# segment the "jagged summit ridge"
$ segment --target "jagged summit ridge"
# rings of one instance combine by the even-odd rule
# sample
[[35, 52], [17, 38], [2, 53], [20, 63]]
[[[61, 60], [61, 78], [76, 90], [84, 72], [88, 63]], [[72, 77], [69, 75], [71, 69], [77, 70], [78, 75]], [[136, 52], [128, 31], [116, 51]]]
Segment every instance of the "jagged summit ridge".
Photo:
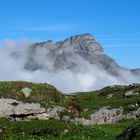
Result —
[[[53, 69], [74, 69], [78, 62], [76, 62], [77, 58], [83, 59], [87, 61], [92, 61], [92, 62], [89, 63], [94, 63], [92, 60], [96, 60], [93, 58], [93, 59], [89, 57], [93, 57], [100, 55], [104, 55], [103, 49], [99, 43], [97, 42], [96, 41], [92, 35], [88, 33], [80, 35], [72, 36], [62, 41], [56, 42], [49, 40], [45, 42], [41, 42], [33, 44], [29, 49], [29, 55], [26, 63], [25, 66], [26, 69], [36, 70], [42, 68], [44, 69], [44, 64], [39, 64], [42, 63], [41, 61], [37, 62], [35, 60], [36, 55], [39, 56], [43, 49], [43, 55], [47, 56], [47, 59], [52, 61], [53, 64], [51, 66], [55, 68]], [[45, 66], [46, 69], [49, 66]]]

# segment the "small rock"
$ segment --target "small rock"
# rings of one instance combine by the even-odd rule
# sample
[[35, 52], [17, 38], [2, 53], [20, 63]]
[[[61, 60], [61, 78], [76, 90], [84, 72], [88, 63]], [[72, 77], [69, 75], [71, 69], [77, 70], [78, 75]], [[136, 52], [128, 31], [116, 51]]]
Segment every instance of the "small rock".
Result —
[[107, 99], [111, 99], [113, 96], [113, 94], [109, 94], [107, 97]]
[[62, 120], [67, 121], [68, 121], [70, 120], [70, 116], [65, 116], [67, 115], [63, 116]]
[[90, 109], [87, 108], [82, 111], [86, 112]]
[[50, 115], [46, 113], [42, 113], [44, 114], [38, 114], [37, 117], [39, 120], [46, 120], [50, 119]]
[[3, 133], [3, 131], [0, 127], [0, 133]]
[[49, 120], [50, 118], [49, 114], [45, 113], [41, 113], [43, 114], [38, 114], [33, 116], [33, 115], [28, 116], [27, 119], [32, 119], [45, 120]]
[[26, 87], [21, 90], [26, 98], [30, 96], [30, 94], [32, 91], [33, 90], [27, 87]]

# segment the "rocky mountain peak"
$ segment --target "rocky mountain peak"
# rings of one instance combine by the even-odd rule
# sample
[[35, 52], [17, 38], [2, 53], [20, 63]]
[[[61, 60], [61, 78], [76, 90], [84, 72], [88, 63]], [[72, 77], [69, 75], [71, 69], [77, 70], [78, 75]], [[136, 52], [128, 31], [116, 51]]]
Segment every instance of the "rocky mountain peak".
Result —
[[67, 48], [72, 48], [74, 52], [80, 55], [88, 56], [89, 55], [101, 54], [105, 53], [103, 51], [103, 49], [99, 43], [94, 39], [93, 35], [89, 34], [90, 33], [86, 33], [84, 34], [72, 36], [68, 38], [63, 41], [58, 42], [55, 44], [59, 47], [57, 48], [61, 48], [61, 50], [65, 50]]
[[[25, 68], [28, 69], [32, 70], [43, 69], [50, 69], [47, 67], [50, 67], [50, 62], [51, 64], [51, 68], [57, 70], [71, 69], [71, 70], [76, 68], [79, 67], [79, 59], [83, 59], [84, 60], [88, 62], [86, 63], [91, 63], [91, 65], [96, 65], [100, 67], [102, 68], [100, 69], [106, 69], [106, 66], [109, 70], [110, 66], [111, 68], [112, 70], [114, 67], [114, 64], [117, 68], [119, 66], [109, 57], [105, 55], [102, 47], [94, 38], [93, 35], [89, 34], [90, 33], [86, 33], [84, 34], [72, 36], [62, 41], [56, 42], [56, 43], [49, 40], [45, 42], [37, 43], [33, 44], [29, 52], [29, 56], [26, 63], [25, 64]], [[111, 67], [111, 65], [113, 65], [113, 68]], [[79, 58], [77, 61], [77, 57]], [[39, 60], [37, 59], [35, 58], [39, 58]], [[31, 54], [32, 51], [32, 56]], [[113, 72], [114, 74], [114, 69]], [[45, 60], [45, 64], [44, 62]]]
[[74, 42], [80, 41], [83, 40], [94, 40], [93, 35], [89, 34], [90, 33], [86, 33], [84, 34], [72, 36], [70, 38], [71, 41]]
[[78, 43], [85, 42], [85, 43], [89, 41], [92, 42], [96, 42], [96, 41], [93, 36], [92, 34], [86, 33], [85, 34], [75, 35], [68, 38], [61, 42], [65, 43], [63, 44], [73, 45]]

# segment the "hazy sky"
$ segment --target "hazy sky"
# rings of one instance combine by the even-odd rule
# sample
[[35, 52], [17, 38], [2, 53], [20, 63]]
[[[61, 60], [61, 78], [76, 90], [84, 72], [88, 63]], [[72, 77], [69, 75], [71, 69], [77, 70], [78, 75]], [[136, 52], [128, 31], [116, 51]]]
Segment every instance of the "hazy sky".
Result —
[[97, 41], [101, 43], [104, 48], [106, 53], [112, 57], [120, 64], [123, 66], [130, 68], [140, 67], [140, 12], [140, 0], [0, 0], [0, 41], [8, 38], [16, 40], [20, 39], [25, 38], [33, 40], [46, 40], [51, 39], [56, 40], [63, 39], [71, 35], [79, 34], [84, 33], [90, 33], [94, 35]]

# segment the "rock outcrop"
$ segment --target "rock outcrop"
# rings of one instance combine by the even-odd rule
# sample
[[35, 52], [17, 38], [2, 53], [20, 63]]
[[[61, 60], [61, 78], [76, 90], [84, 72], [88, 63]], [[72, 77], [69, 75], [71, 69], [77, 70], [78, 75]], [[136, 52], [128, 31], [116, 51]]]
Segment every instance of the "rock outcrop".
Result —
[[42, 106], [38, 103], [25, 103], [17, 101], [13, 99], [0, 99], [0, 117], [3, 117], [17, 119], [25, 119], [29, 116], [33, 116], [44, 113], [45, 112], [45, 108], [41, 107]]
[[128, 91], [125, 93], [126, 98], [127, 97], [136, 96], [140, 96], [140, 94], [137, 92], [135, 92], [132, 90]]
[[47, 112], [47, 113], [50, 117], [51, 118], [55, 119], [60, 120], [60, 113], [63, 112], [64, 108], [59, 106], [57, 106], [53, 108], [48, 108], [46, 112]]
[[117, 122], [123, 118], [123, 109], [121, 108], [108, 109], [107, 107], [104, 107], [102, 108], [96, 112], [92, 114], [90, 119], [92, 124], [112, 124]]
[[91, 113], [90, 119], [80, 118], [77, 117], [73, 120], [71, 121], [77, 124], [90, 125], [94, 125], [94, 124], [98, 125], [107, 124], [113, 124], [121, 120], [122, 118], [123, 120], [123, 108], [119, 108], [109, 109], [108, 107], [104, 107], [100, 109], [96, 112], [92, 114]]
[[140, 119], [140, 106], [136, 111], [132, 111], [125, 115], [125, 119]]
[[[0, 99], [0, 118], [2, 118], [3, 117], [12, 119], [17, 120], [37, 119], [42, 120], [55, 119], [60, 120], [60, 114], [65, 108], [58, 106], [53, 107], [55, 108], [50, 108], [46, 109], [42, 107], [41, 106], [39, 103], [25, 103], [12, 99], [6, 99], [2, 98], [4, 99]], [[69, 117], [68, 119], [69, 115], [68, 117], [64, 117], [65, 120], [70, 119]]]

